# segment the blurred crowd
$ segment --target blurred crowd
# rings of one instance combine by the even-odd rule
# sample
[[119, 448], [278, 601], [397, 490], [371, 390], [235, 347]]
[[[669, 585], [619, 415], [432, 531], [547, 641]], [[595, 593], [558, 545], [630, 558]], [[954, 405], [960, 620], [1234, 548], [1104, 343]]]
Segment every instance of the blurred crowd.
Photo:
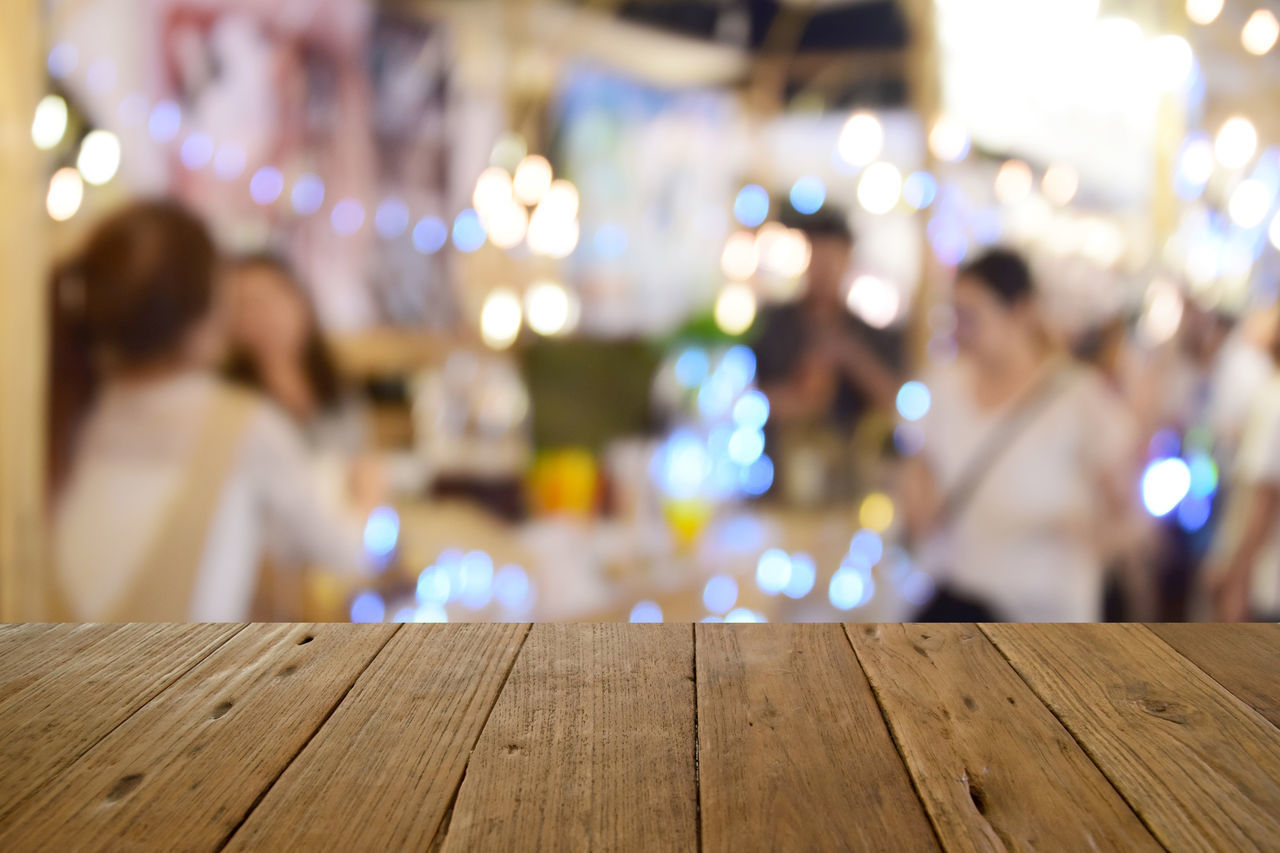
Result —
[[[770, 410], [766, 441], [779, 469], [770, 501], [782, 501], [812, 472], [804, 452], [829, 440], [838, 449], [876, 420], [889, 424], [874, 456], [890, 463], [901, 521], [891, 532], [933, 582], [933, 593], [910, 618], [938, 621], [1280, 619], [1280, 352], [1272, 309], [1237, 317], [1186, 301], [1176, 335], [1160, 346], [1140, 346], [1126, 317], [1075, 340], [1063, 340], [1037, 300], [1035, 275], [1018, 253], [997, 247], [960, 265], [943, 302], [949, 344], [916, 361], [903, 335], [867, 326], [846, 308], [854, 239], [845, 217], [829, 209], [798, 221], [813, 253], [799, 298], [761, 311], [749, 336]], [[141, 201], [111, 213], [53, 273], [49, 467], [54, 528], [54, 568], [48, 590], [57, 615], [72, 619], [230, 620], [292, 617], [300, 573], [315, 567], [357, 579], [372, 569], [363, 531], [388, 494], [359, 393], [346, 382], [321, 334], [308, 286], [274, 256], [227, 257], [200, 219], [172, 201]], [[840, 458], [820, 474], [840, 480]]]

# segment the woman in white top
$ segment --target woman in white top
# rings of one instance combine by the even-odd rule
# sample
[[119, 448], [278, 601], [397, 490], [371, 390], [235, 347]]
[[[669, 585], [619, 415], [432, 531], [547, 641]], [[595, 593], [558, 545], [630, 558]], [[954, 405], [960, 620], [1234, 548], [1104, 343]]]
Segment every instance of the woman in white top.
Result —
[[[1255, 396], [1234, 466], [1231, 496], [1223, 523], [1214, 544], [1218, 559], [1206, 578], [1213, 596], [1216, 617], [1225, 621], [1261, 620], [1280, 621], [1280, 370], [1273, 370], [1270, 379]], [[1280, 334], [1271, 347], [1273, 359], [1280, 365]]]
[[55, 504], [54, 576], [50, 591], [55, 614], [69, 620], [242, 620], [248, 618], [265, 558], [278, 568], [318, 564], [354, 573], [363, 566], [359, 512], [343, 518], [328, 510], [318, 500], [302, 439], [287, 417], [258, 397], [223, 384], [213, 372], [222, 355], [222, 313], [215, 283], [219, 263], [212, 240], [199, 220], [174, 203], [145, 201], [113, 215], [92, 234], [80, 254], [61, 268], [55, 279], [54, 302], [51, 470]]
[[1127, 411], [1098, 374], [1053, 352], [1037, 315], [1031, 278], [1026, 264], [1012, 252], [993, 250], [960, 270], [953, 292], [959, 357], [925, 377], [932, 404], [921, 422], [923, 448], [905, 464], [903, 491], [908, 528], [916, 540], [925, 542], [922, 559], [937, 581], [941, 592], [919, 617], [927, 621], [1089, 621], [1101, 618], [1107, 550], [1103, 522], [1129, 519], [1136, 457]]

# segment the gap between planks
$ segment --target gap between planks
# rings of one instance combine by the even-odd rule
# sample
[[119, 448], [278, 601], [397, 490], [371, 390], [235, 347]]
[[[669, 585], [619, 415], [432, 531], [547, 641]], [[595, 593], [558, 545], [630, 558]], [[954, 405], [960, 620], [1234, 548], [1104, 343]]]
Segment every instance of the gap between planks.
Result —
[[379, 656], [390, 642], [404, 626], [399, 623], [389, 634], [376, 653], [371, 656], [359, 673], [328, 711], [310, 735], [282, 767], [275, 777], [261, 790], [237, 823], [226, 834], [215, 849], [220, 851], [224, 849], [261, 803], [268, 793], [324, 727], [354, 688], [369, 667]]

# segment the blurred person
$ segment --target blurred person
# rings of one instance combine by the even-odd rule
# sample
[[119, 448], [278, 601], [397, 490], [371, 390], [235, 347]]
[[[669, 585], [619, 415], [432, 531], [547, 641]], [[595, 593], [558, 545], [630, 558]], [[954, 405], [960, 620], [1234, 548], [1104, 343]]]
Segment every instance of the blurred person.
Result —
[[900, 356], [900, 342], [892, 335], [870, 327], [848, 311], [844, 292], [852, 263], [853, 235], [843, 214], [824, 208], [823, 212], [805, 217], [797, 223], [812, 247], [802, 298], [793, 303], [772, 307], [762, 312], [759, 333], [754, 343], [760, 387], [770, 399], [772, 419], [780, 423], [819, 420], [847, 430], [871, 407], [891, 408], [897, 385], [894, 368]]
[[57, 270], [54, 283], [50, 461], [54, 519], [52, 602], [58, 618], [74, 620], [233, 621], [249, 617], [265, 557], [279, 568], [315, 564], [350, 573], [362, 569], [361, 514], [337, 516], [319, 503], [301, 436], [284, 415], [257, 396], [222, 383], [214, 369], [223, 356], [223, 308], [216, 285], [218, 258], [211, 237], [198, 219], [173, 202], [136, 202], [98, 225], [79, 254]]
[[906, 524], [913, 539], [923, 543], [920, 560], [938, 583], [938, 594], [919, 616], [922, 621], [1097, 621], [1102, 615], [1104, 580], [1111, 553], [1123, 551], [1130, 529], [1135, 455], [1132, 422], [1118, 398], [1097, 371], [1073, 362], [1050, 345], [1038, 312], [1031, 274], [1023, 259], [1010, 251], [993, 250], [960, 269], [953, 292], [958, 356], [953, 362], [937, 366], [924, 380], [932, 396], [929, 410], [919, 422], [923, 448], [905, 462], [902, 488]]
[[855, 497], [864, 487], [870, 469], [884, 444], [858, 428], [871, 423], [865, 416], [875, 411], [890, 412], [899, 382], [896, 375], [902, 352], [901, 334], [873, 328], [851, 313], [844, 299], [852, 261], [853, 237], [844, 214], [824, 207], [820, 213], [799, 218], [794, 224], [809, 238], [811, 256], [801, 297], [796, 301], [762, 310], [754, 343], [759, 385], [770, 401], [770, 417], [766, 429], [767, 443], [788, 501], [803, 503]]
[[1280, 621], [1280, 335], [1273, 332], [1271, 375], [1253, 400], [1231, 478], [1232, 492], [1214, 548], [1218, 558], [1207, 574], [1207, 588], [1212, 597], [1215, 617], [1225, 621]]

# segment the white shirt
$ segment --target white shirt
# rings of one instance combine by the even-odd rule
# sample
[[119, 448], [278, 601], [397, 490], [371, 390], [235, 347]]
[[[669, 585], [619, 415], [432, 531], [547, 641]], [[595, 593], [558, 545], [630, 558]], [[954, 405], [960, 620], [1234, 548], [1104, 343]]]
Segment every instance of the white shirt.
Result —
[[[1104, 569], [1098, 543], [1104, 505], [1099, 488], [1105, 477], [1127, 477], [1131, 467], [1134, 429], [1126, 409], [1093, 370], [1073, 366], [1054, 397], [1034, 412], [987, 472], [955, 521], [928, 545], [926, 567], [962, 595], [972, 596], [992, 606], [1000, 618], [1018, 621], [1093, 621], [1101, 617]], [[948, 495], [1006, 410], [984, 411], [973, 401], [968, 375], [958, 363], [937, 369], [925, 381], [932, 394], [931, 408], [921, 422], [924, 438], [923, 456], [941, 495]]]
[[[193, 373], [144, 385], [106, 388], [84, 426], [71, 473], [58, 505], [55, 522], [54, 556], [56, 575], [68, 603], [78, 618], [91, 621], [113, 610], [138, 570], [172, 495], [176, 492], [219, 380], [210, 375]], [[337, 571], [356, 572], [363, 566], [359, 520], [343, 516], [321, 499], [301, 435], [280, 411], [264, 401], [250, 416], [233, 467], [227, 473], [215, 514], [211, 521], [187, 617], [190, 621], [239, 621], [247, 618], [263, 557], [282, 567], [316, 565]]]
[[[1233, 481], [1234, 489], [1224, 529], [1221, 535], [1225, 547], [1234, 548], [1239, 539], [1249, 506], [1252, 488], [1260, 484], [1280, 485], [1280, 374], [1273, 373], [1271, 379], [1256, 393], [1236, 460]], [[1250, 606], [1257, 613], [1272, 614], [1280, 611], [1280, 523], [1273, 523], [1269, 534], [1253, 566], [1250, 585]]]

